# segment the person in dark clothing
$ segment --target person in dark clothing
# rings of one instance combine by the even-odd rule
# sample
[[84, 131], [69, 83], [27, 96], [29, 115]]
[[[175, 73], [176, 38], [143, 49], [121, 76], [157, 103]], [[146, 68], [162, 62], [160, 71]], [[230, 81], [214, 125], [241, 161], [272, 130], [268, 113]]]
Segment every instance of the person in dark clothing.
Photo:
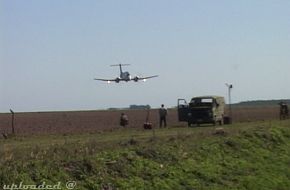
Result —
[[120, 126], [125, 127], [127, 126], [129, 122], [128, 117], [126, 114], [122, 113], [120, 119]]
[[159, 108], [159, 113], [160, 123], [159, 124], [161, 125], [159, 125], [161, 129], [163, 123], [164, 123], [164, 127], [168, 126], [167, 125], [166, 116], [167, 118], [167, 110], [164, 106], [164, 104], [162, 104], [160, 110]]
[[282, 102], [279, 103], [280, 107], [280, 120], [288, 118], [289, 117], [288, 113], [289, 115], [288, 105], [286, 103]]

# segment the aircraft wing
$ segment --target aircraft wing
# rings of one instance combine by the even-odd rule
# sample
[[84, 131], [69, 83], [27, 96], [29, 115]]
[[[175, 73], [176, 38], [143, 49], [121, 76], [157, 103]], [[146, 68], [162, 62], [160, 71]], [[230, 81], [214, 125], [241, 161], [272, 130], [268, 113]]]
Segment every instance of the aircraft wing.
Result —
[[138, 78], [138, 80], [144, 80], [152, 78], [158, 77], [158, 75], [153, 75], [155, 76], [142, 77]]
[[102, 81], [110, 83], [111, 82], [116, 82], [116, 79], [102, 79], [94, 78], [94, 80]]

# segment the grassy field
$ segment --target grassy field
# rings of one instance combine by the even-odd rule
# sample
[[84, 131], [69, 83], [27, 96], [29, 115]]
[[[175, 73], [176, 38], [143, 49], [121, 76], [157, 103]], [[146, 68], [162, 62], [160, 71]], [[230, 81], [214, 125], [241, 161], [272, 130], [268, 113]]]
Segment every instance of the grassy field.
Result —
[[216, 130], [211, 126], [190, 128], [176, 127], [146, 131], [135, 129], [121, 129], [110, 132], [73, 135], [49, 135], [26, 137], [17, 136], [6, 140], [0, 140], [0, 189], [13, 184], [40, 185], [44, 183], [52, 185], [59, 184], [60, 189], [66, 189], [66, 182], [75, 181], [74, 189], [193, 189], [273, 189], [286, 190], [290, 189], [290, 120], [287, 121], [271, 121], [244, 123], [224, 126], [224, 133], [215, 134]]

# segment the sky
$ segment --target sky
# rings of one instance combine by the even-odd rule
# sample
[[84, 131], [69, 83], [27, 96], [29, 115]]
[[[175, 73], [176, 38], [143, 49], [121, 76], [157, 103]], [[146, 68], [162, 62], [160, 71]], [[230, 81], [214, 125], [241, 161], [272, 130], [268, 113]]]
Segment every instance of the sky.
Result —
[[[157, 107], [164, 103], [166, 107], [176, 106], [178, 98], [184, 98], [189, 101], [193, 96], [210, 95], [221, 95], [228, 99], [226, 83], [233, 84], [232, 95], [232, 102], [252, 100], [283, 99], [290, 98], [290, 0], [242, 0], [238, 1], [226, 0], [121, 0], [0, 0], [0, 112], [7, 112], [11, 109], [22, 112], [78, 110], [91, 110], [128, 107], [133, 104]], [[158, 78], [151, 79], [146, 82], [109, 84], [93, 80], [95, 78], [116, 78], [119, 74], [118, 68], [109, 65], [121, 63], [131, 65], [123, 68], [133, 75], [159, 75]]]

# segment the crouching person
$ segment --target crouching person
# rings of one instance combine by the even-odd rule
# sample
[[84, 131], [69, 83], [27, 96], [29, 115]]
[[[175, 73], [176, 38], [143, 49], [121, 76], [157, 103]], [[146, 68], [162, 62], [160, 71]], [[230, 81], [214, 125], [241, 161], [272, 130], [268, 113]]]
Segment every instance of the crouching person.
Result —
[[122, 113], [120, 119], [120, 126], [124, 127], [128, 126], [129, 120], [128, 121], [128, 116], [126, 114]]

